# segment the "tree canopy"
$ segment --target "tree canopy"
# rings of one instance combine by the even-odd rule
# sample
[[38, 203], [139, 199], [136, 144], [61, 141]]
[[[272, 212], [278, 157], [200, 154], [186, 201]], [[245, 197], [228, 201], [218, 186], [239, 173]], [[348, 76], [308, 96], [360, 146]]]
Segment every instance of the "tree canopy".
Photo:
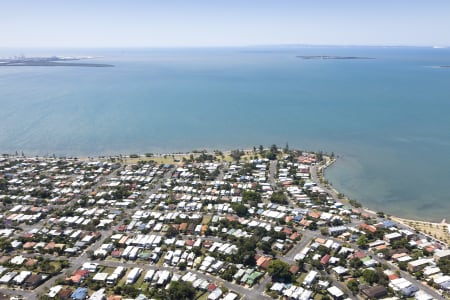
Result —
[[370, 284], [372, 284], [378, 282], [379, 278], [378, 273], [376, 271], [369, 269], [367, 269], [363, 271], [363, 277], [366, 282]]
[[252, 206], [256, 206], [256, 204], [261, 202], [261, 194], [257, 192], [253, 191], [243, 191], [242, 194], [242, 199], [243, 203], [248, 203]]
[[233, 209], [239, 217], [244, 217], [248, 215], [248, 209], [245, 205], [236, 203], [233, 203], [232, 206]]
[[268, 268], [268, 272], [274, 282], [275, 281], [290, 282], [292, 278], [292, 275], [289, 270], [290, 268], [289, 264], [277, 259], [270, 261]]
[[172, 281], [167, 291], [167, 295], [169, 300], [187, 300], [192, 299], [195, 295], [195, 290], [191, 283], [187, 282], [179, 281]]
[[282, 192], [280, 191], [276, 191], [278, 192], [275, 192], [271, 195], [270, 200], [271, 202], [279, 204], [289, 204], [287, 196]]

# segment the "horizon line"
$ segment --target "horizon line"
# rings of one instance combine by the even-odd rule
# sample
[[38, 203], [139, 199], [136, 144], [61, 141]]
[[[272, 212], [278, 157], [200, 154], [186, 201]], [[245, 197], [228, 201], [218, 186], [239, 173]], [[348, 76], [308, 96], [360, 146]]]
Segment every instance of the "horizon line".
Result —
[[214, 48], [236, 48], [281, 47], [328, 47], [355, 48], [359, 47], [378, 48], [445, 48], [450, 48], [448, 45], [414, 45], [390, 44], [392, 45], [384, 44], [377, 45], [369, 44], [368, 45], [362, 44], [298, 44], [292, 43], [294, 44], [264, 44], [242, 45], [194, 45], [186, 46], [181, 45], [175, 46], [156, 46], [134, 45], [125, 46], [123, 45], [97, 46], [0, 46], [0, 49], [119, 49], [123, 48], [128, 49], [191, 49]]

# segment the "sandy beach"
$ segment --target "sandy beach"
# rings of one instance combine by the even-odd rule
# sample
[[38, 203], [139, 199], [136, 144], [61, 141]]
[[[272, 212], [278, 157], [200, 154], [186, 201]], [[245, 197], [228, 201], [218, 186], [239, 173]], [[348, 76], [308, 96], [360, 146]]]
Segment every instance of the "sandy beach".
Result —
[[[429, 237], [437, 240], [445, 244], [450, 245], [450, 228], [445, 218], [439, 223], [412, 219], [408, 219], [386, 214], [387, 218], [399, 223], [410, 228], [414, 231], [419, 231], [425, 235]], [[323, 179], [324, 177], [324, 170], [328, 167], [335, 163], [336, 159], [334, 158], [326, 157], [326, 163], [318, 168], [318, 172]], [[376, 215], [378, 213], [366, 207], [362, 207], [363, 211], [371, 215]], [[326, 183], [327, 188], [333, 191], [337, 195], [341, 194], [328, 182]], [[348, 199], [344, 196], [341, 200], [346, 204], [350, 204]]]

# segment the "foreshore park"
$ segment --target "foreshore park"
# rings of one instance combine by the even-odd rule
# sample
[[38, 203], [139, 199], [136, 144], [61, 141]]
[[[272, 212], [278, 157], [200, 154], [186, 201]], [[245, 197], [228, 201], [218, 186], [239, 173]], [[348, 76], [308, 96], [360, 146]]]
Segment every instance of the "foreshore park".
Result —
[[425, 300], [450, 298], [450, 271], [449, 228], [445, 221], [437, 223], [403, 219], [367, 209], [336, 191], [324, 178], [324, 170], [337, 159], [331, 154], [290, 149], [286, 146], [254, 147], [250, 150], [216, 151], [193, 151], [189, 153], [157, 154], [152, 153], [80, 158], [74, 157], [27, 157], [20, 153], [0, 156], [0, 252], [0, 299], [111, 299], [199, 299], [203, 300], [266, 299], [412, 299]]

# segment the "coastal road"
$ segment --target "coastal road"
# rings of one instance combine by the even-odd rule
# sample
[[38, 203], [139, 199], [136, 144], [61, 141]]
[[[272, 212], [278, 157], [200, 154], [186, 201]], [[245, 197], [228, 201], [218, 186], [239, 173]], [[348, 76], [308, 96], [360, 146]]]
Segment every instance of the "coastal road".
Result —
[[269, 163], [269, 172], [268, 176], [269, 182], [271, 186], [274, 191], [277, 189], [276, 177], [277, 171], [277, 160], [271, 160]]
[[[446, 299], [442, 296], [436, 290], [421, 282], [416, 279], [412, 275], [407, 272], [400, 270], [397, 266], [390, 262], [378, 257], [376, 254], [371, 251], [368, 251], [371, 255], [378, 263], [383, 264], [387, 264], [392, 271], [399, 271], [402, 277], [415, 284], [422, 290], [430, 295], [436, 299]], [[333, 190], [323, 186], [320, 182], [318, 178], [317, 171], [317, 166], [311, 167], [311, 179], [320, 187], [326, 192], [333, 197], [335, 201], [338, 201], [337, 193]], [[366, 210], [364, 211], [373, 216], [377, 216], [372, 213]], [[353, 245], [351, 246], [356, 250], [361, 250]], [[321, 170], [327, 166], [320, 166]], [[328, 239], [331, 237], [322, 237]]]
[[[331, 189], [328, 188], [322, 185], [318, 177], [318, 166], [317, 165], [310, 167], [311, 180], [314, 182], [327, 193], [334, 198], [335, 201], [339, 201], [338, 195], [337, 194], [335, 190]], [[328, 166], [326, 165], [324, 166], [319, 166], [320, 169], [322, 170]]]

